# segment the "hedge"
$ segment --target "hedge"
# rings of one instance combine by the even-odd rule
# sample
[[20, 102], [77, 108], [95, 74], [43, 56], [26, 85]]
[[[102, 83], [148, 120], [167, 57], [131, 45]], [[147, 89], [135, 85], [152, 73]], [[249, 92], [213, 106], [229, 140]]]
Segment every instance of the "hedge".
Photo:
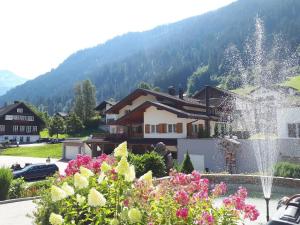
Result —
[[275, 165], [275, 170], [274, 175], [277, 176], [282, 177], [299, 178], [300, 180], [300, 165], [295, 163], [285, 162], [280, 162]]

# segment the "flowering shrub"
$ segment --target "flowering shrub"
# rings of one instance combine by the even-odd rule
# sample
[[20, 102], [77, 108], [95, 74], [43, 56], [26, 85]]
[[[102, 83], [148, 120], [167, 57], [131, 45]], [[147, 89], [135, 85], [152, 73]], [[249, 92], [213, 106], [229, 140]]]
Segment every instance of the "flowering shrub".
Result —
[[41, 199], [37, 202], [38, 208], [34, 215], [36, 224], [50, 224], [54, 225], [67, 224], [86, 224], [127, 225], [131, 224], [140, 225], [159, 225], [163, 224], [182, 225], [192, 225], [235, 224], [244, 219], [256, 220], [259, 214], [254, 206], [246, 204], [247, 190], [241, 187], [235, 194], [225, 198], [222, 204], [217, 206], [214, 200], [227, 192], [227, 188], [225, 183], [216, 184], [211, 191], [208, 179], [203, 179], [199, 173], [194, 171], [189, 175], [172, 171], [169, 179], [153, 180], [151, 170], [136, 180], [135, 169], [127, 160], [128, 155], [126, 141], [115, 149], [114, 157], [105, 155], [93, 160], [85, 156], [78, 156], [77, 160], [69, 162], [67, 176], [55, 178], [50, 190], [44, 192]]

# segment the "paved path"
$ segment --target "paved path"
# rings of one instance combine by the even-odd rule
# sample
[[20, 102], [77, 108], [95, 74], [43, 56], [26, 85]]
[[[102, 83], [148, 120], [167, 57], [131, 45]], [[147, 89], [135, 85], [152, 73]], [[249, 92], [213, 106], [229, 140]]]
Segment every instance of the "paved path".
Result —
[[[9, 167], [13, 164], [15, 163], [19, 163], [21, 166], [22, 168], [25, 164], [26, 163], [46, 163], [46, 159], [48, 158], [39, 158], [29, 157], [11, 156], [0, 156], [0, 167], [4, 166], [5, 167]], [[55, 163], [59, 168], [60, 174], [62, 174], [63, 176], [66, 166], [67, 168], [67, 162], [62, 162], [57, 160], [59, 159], [51, 159], [51, 163]]]
[[33, 214], [32, 213], [35, 209], [35, 204], [31, 201], [23, 201], [21, 202], [12, 203], [4, 204], [0, 205], [0, 224], [3, 225], [32, 225], [32, 219], [25, 215], [29, 214]]

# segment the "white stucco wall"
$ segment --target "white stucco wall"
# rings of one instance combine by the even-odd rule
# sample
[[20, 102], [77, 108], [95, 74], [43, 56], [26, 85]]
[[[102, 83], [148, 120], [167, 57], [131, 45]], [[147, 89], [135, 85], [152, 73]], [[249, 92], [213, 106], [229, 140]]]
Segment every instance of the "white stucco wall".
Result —
[[[145, 133], [145, 130], [144, 133], [144, 138], [186, 138], [187, 136], [187, 123], [194, 121], [196, 120], [192, 119], [179, 118], [174, 114], [164, 110], [157, 110], [155, 107], [151, 106], [144, 113], [144, 125], [147, 124], [151, 125], [164, 124], [173, 124], [182, 123], [183, 125], [182, 133]], [[200, 124], [198, 123], [204, 124], [204, 121], [200, 120], [201, 121], [196, 121], [195, 124]]]
[[27, 137], [29, 136], [30, 138], [30, 143], [38, 141], [40, 137], [39, 135], [5, 135], [0, 135], [0, 142], [2, 142], [6, 140], [6, 136], [7, 138], [7, 140], [14, 140], [16, 138], [17, 141], [20, 141], [20, 137], [23, 137], [23, 143], [26, 143], [27, 141]]
[[149, 95], [141, 96], [139, 97], [134, 100], [133, 101], [131, 105], [127, 105], [120, 110], [119, 113], [118, 118], [119, 118], [125, 115], [126, 110], [132, 110], [140, 105], [146, 101], [156, 101], [156, 100], [155, 96], [151, 95], [147, 94]]
[[277, 126], [278, 136], [281, 138], [288, 138], [288, 124], [291, 123], [300, 123], [300, 107], [292, 107], [290, 108], [282, 108], [277, 110]]

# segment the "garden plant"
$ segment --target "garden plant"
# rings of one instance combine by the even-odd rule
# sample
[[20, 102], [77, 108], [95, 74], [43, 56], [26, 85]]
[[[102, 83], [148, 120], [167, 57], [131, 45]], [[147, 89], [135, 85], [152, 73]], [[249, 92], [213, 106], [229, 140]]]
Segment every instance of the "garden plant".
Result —
[[114, 156], [102, 155], [95, 160], [87, 156], [81, 156], [70, 162], [66, 170], [66, 177], [55, 177], [51, 187], [42, 194], [41, 199], [37, 201], [38, 207], [34, 215], [36, 224], [50, 224], [54, 225], [67, 224], [83, 225], [88, 224], [127, 225], [131, 224], [140, 225], [189, 225], [200, 224], [211, 225], [215, 224], [230, 225], [236, 224], [245, 219], [256, 220], [259, 214], [255, 207], [246, 203], [247, 193], [246, 189], [240, 187], [236, 193], [225, 198], [221, 204], [215, 204], [215, 199], [226, 193], [226, 183], [215, 184], [212, 188], [208, 180], [201, 177], [200, 173], [194, 171], [190, 174], [179, 173], [175, 171], [170, 172], [170, 177], [156, 180], [151, 176], [153, 172], [149, 171], [137, 179], [135, 172], [135, 167], [128, 162], [127, 145], [125, 141], [114, 150]]

